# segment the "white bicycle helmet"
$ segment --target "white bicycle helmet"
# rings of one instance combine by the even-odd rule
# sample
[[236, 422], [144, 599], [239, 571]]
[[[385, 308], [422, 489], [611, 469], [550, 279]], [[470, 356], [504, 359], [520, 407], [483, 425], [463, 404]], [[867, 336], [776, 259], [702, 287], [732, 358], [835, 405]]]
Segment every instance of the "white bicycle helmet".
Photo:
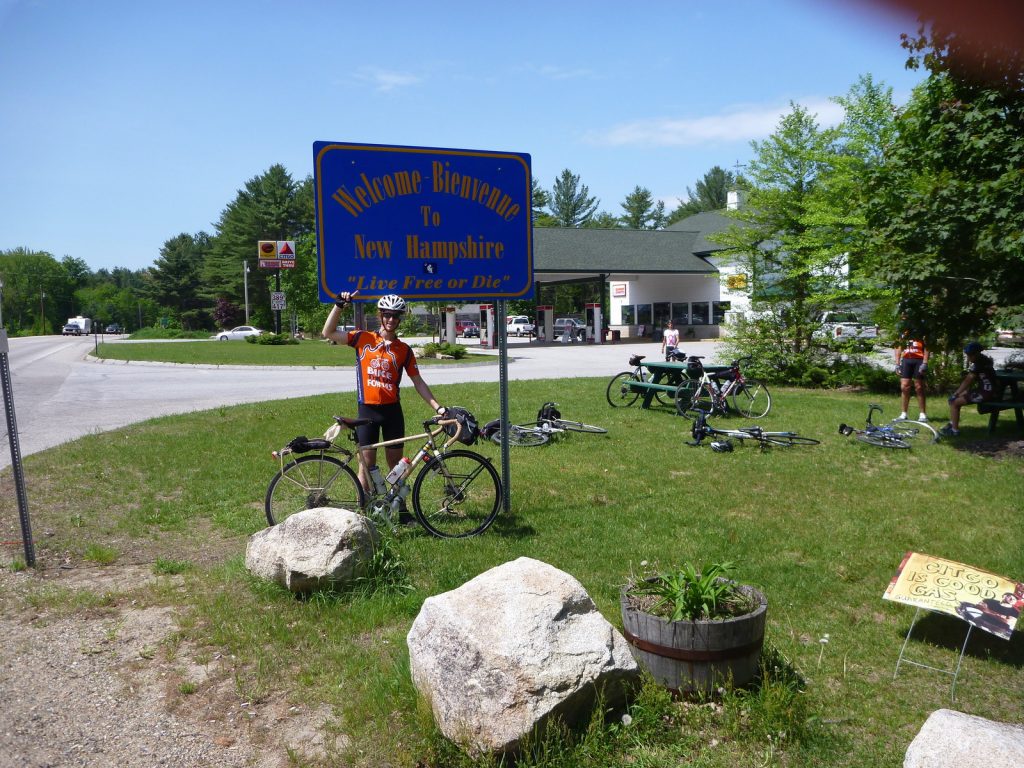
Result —
[[382, 310], [400, 312], [405, 312], [407, 308], [405, 300], [401, 296], [394, 294], [382, 296], [377, 303], [378, 310]]

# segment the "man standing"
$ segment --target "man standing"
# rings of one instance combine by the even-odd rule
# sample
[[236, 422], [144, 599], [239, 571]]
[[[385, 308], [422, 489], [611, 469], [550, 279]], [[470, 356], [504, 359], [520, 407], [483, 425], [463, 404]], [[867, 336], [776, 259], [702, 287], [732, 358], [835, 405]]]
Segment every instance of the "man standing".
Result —
[[912, 331], [904, 325], [901, 331], [901, 336], [895, 352], [896, 371], [900, 378], [901, 400], [901, 411], [899, 419], [907, 419], [912, 383], [914, 387], [919, 407], [919, 421], [927, 422], [925, 384], [929, 353], [923, 340], [910, 338]]

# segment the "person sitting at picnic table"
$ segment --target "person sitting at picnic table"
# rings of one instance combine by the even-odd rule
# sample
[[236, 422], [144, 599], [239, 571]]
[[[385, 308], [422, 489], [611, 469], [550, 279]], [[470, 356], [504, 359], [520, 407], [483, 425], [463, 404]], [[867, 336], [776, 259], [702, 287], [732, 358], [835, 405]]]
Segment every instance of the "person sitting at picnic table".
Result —
[[989, 356], [982, 354], [983, 347], [978, 341], [972, 341], [965, 346], [964, 351], [968, 361], [968, 373], [956, 390], [949, 398], [950, 420], [940, 431], [941, 435], [954, 437], [959, 435], [959, 425], [961, 409], [964, 405], [986, 402], [995, 399], [999, 392], [993, 361]]

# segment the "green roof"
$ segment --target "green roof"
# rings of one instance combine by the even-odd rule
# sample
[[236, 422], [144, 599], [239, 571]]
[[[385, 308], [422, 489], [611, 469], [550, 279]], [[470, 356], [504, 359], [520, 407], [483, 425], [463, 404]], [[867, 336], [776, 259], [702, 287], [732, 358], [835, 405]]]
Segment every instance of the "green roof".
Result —
[[693, 233], [695, 237], [693, 247], [693, 252], [698, 255], [705, 256], [710, 255], [717, 251], [722, 250], [725, 246], [708, 240], [706, 236], [724, 231], [734, 226], [750, 226], [741, 221], [728, 217], [724, 211], [709, 211], [697, 213], [683, 219], [667, 227], [666, 231], [680, 231]]
[[717, 272], [716, 268], [694, 253], [698, 233], [690, 231], [535, 227], [533, 231], [535, 271], [541, 273], [685, 273], [705, 274]]

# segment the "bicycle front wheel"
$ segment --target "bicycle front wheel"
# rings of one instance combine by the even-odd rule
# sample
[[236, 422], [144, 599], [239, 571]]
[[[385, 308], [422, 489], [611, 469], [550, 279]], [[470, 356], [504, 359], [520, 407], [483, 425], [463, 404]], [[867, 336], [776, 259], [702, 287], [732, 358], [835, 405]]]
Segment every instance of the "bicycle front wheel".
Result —
[[559, 419], [555, 419], [550, 422], [553, 427], [560, 429], [577, 432], [596, 434], [603, 434], [607, 433], [607, 429], [597, 426], [574, 421], [570, 421]]
[[910, 449], [910, 443], [894, 435], [876, 431], [857, 433], [856, 439], [863, 442], [876, 446], [894, 449]]
[[608, 386], [606, 392], [606, 396], [607, 400], [612, 407], [626, 407], [631, 406], [635, 403], [639, 396], [639, 392], [628, 385], [632, 381], [641, 381], [633, 371], [624, 371], [613, 377]]
[[454, 450], [438, 456], [425, 465], [418, 474], [412, 492], [413, 509], [420, 524], [433, 535], [442, 538], [462, 538], [479, 534], [492, 524], [497, 515], [501, 499], [501, 484], [497, 473], [493, 466], [481, 456], [471, 451]]
[[743, 382], [731, 396], [731, 407], [746, 418], [760, 418], [768, 414], [771, 407], [771, 395], [766, 385], [756, 379], [746, 378]]
[[340, 508], [355, 512], [361, 512], [365, 503], [365, 496], [362, 486], [351, 468], [333, 456], [307, 455], [288, 463], [272, 479], [265, 495], [265, 513], [269, 525], [275, 525], [294, 513], [307, 509], [322, 507]]
[[[510, 425], [508, 433], [508, 445], [513, 446], [530, 447], [543, 445], [549, 441], [549, 435], [542, 432], [541, 430], [533, 428], [525, 428], [518, 425]], [[491, 434], [491, 439], [494, 443], [501, 444], [501, 436], [500, 431]]]

